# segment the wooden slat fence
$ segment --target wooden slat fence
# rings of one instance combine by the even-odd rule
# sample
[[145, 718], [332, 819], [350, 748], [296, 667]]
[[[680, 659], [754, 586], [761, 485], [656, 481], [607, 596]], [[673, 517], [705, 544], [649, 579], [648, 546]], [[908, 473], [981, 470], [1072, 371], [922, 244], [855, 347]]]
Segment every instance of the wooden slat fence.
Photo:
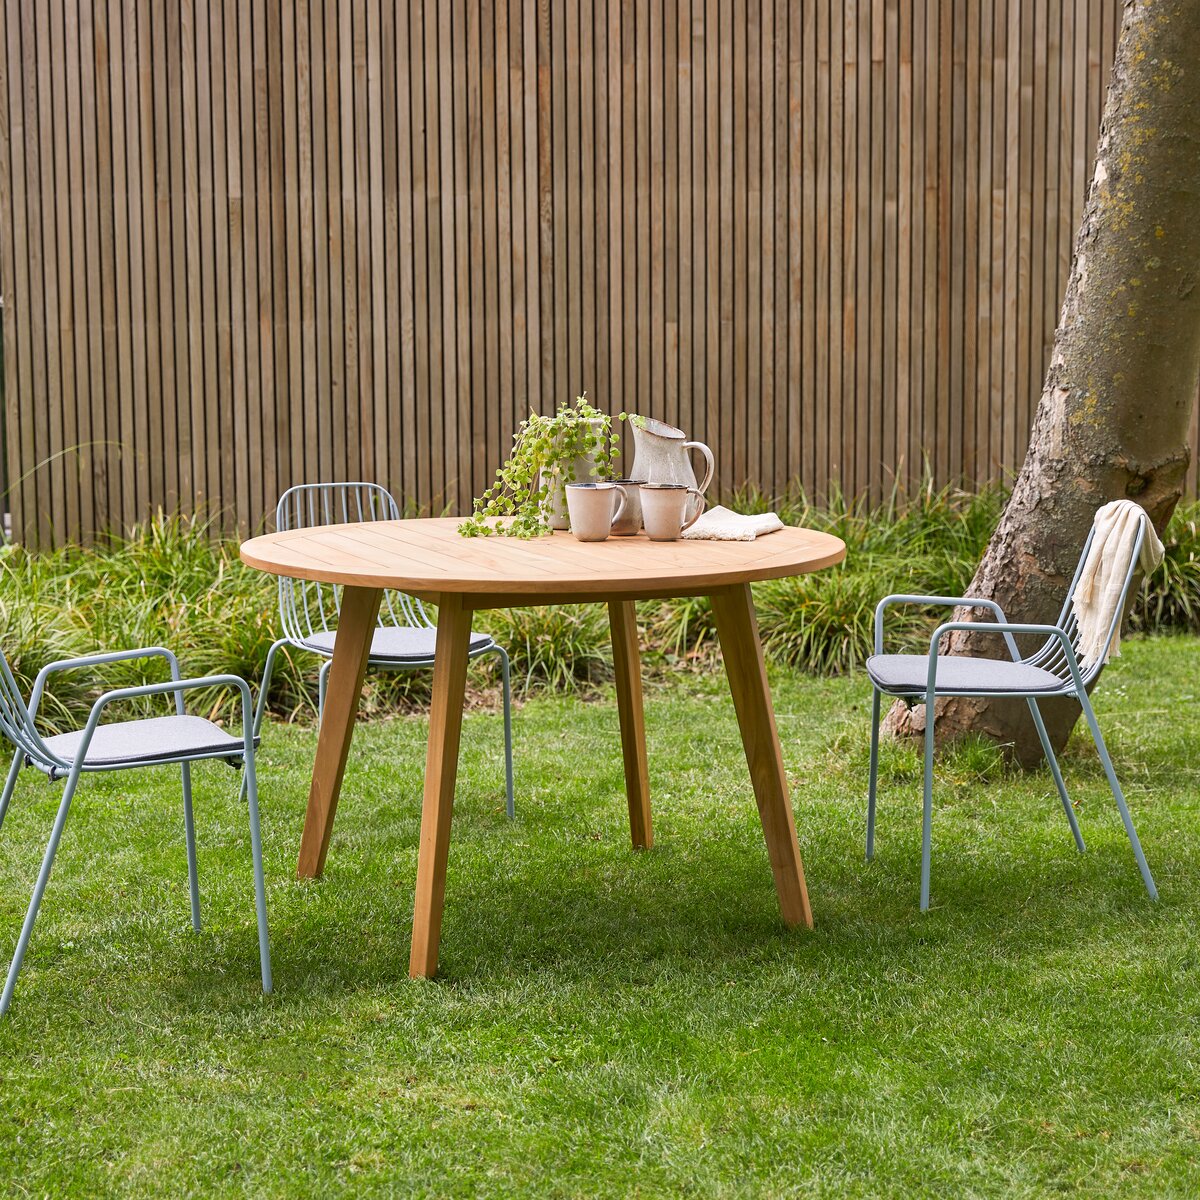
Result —
[[413, 0], [0, 0], [0, 239], [11, 505], [17, 534], [42, 542], [122, 527], [156, 508], [218, 511], [226, 525], [253, 529], [290, 482], [365, 476], [438, 510], [483, 488], [521, 416], [588, 392], [604, 409], [648, 412], [682, 426], [717, 450], [719, 485], [879, 493], [930, 463], [939, 481], [990, 479], [1020, 463], [1063, 291], [1117, 30], [1119, 0]]

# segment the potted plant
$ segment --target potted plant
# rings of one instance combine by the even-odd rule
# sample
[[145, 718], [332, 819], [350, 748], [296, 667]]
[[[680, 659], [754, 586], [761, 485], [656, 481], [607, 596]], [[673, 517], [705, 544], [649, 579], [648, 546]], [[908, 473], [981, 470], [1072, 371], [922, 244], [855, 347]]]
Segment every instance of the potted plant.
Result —
[[588, 478], [608, 478], [617, 444], [610, 418], [586, 402], [586, 392], [572, 405], [562, 405], [554, 415], [530, 414], [517, 429], [508, 460], [498, 469], [495, 481], [485, 493], [474, 501], [472, 514], [458, 526], [462, 536], [486, 536], [492, 534], [529, 538], [568, 526], [565, 498], [565, 484]]

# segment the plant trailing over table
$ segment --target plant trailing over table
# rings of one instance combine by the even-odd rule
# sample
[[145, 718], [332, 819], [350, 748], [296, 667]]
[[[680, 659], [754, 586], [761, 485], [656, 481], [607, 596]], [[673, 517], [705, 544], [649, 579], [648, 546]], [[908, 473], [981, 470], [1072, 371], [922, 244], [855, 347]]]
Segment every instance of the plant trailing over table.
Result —
[[495, 534], [525, 538], [540, 536], [550, 530], [553, 507], [565, 484], [576, 481], [577, 464], [587, 463], [590, 476], [602, 479], [609, 478], [618, 440], [612, 429], [612, 419], [589, 404], [584, 392], [572, 406], [563, 404], [554, 415], [531, 414], [519, 425], [508, 460], [497, 470], [495, 482], [485, 493], [474, 501], [472, 514], [461, 522], [457, 531], [464, 536], [484, 536]]

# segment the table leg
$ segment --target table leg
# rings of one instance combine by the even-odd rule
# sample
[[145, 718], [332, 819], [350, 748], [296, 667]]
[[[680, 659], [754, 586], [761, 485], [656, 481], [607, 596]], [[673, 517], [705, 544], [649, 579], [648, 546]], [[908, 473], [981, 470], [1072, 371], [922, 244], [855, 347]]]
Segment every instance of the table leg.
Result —
[[812, 918], [789, 797], [786, 778], [749, 584], [712, 594], [712, 604], [730, 688], [737, 715], [784, 922], [812, 927]]
[[297, 869], [298, 878], [318, 877], [323, 871], [357, 713], [359, 698], [366, 669], [382, 593], [379, 589], [346, 587], [343, 596], [332, 662]]
[[472, 610], [465, 606], [461, 596], [446, 593], [438, 601], [437, 633], [417, 875], [409, 974], [411, 978], [431, 977], [436, 974], [463, 709]]
[[651, 848], [653, 837], [645, 741], [645, 733], [636, 612], [636, 605], [630, 601], [611, 601], [608, 606], [614, 655], [615, 681], [632, 843], [635, 848]]

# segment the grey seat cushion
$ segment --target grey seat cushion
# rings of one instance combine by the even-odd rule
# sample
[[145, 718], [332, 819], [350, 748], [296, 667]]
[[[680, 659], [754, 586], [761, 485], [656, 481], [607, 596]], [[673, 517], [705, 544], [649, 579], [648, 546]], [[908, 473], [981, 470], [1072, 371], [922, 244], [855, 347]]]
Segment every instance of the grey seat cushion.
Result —
[[[203, 717], [171, 715], [161, 717], [131, 720], [97, 726], [85, 757], [85, 765], [92, 766], [145, 762], [225, 751], [238, 755], [244, 747], [243, 739], [231, 735]], [[75, 731], [44, 738], [45, 743], [58, 758], [70, 762], [77, 756], [83, 731]]]
[[[1064, 684], [1059, 677], [1038, 667], [1016, 662], [965, 656], [939, 656], [937, 663], [936, 686], [938, 692], [1037, 693], [1063, 690]], [[926, 655], [895, 654], [870, 656], [865, 668], [879, 690], [897, 694], [924, 693], [927, 685], [928, 659]]]
[[[380, 661], [432, 660], [435, 654], [436, 640], [436, 628], [391, 627], [376, 628], [372, 641], [370, 660]], [[332, 654], [337, 631], [318, 632], [305, 639], [304, 646], [328, 656]], [[492, 644], [492, 638], [486, 634], [472, 632], [469, 643], [469, 651], [476, 652]]]

